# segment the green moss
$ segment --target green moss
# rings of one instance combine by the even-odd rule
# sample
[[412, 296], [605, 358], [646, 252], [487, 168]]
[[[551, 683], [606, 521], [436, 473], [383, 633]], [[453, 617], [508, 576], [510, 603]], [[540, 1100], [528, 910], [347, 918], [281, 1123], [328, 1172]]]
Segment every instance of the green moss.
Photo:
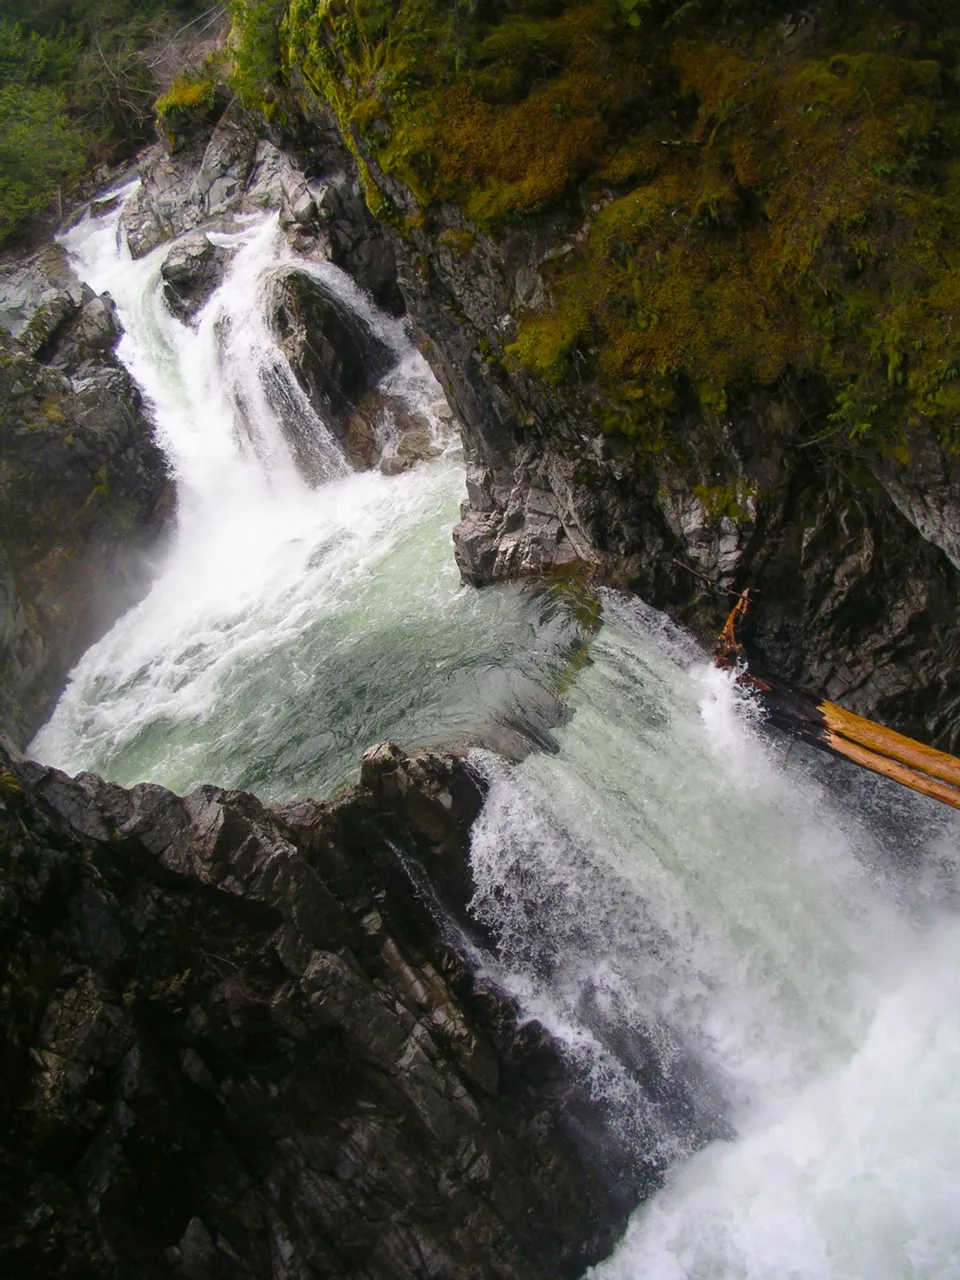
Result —
[[109, 498], [110, 494], [107, 464], [103, 463], [97, 470], [95, 474], [93, 486], [88, 501], [90, 501], [100, 498], [106, 500]]
[[194, 80], [182, 75], [175, 78], [168, 91], [157, 100], [156, 107], [158, 114], [162, 116], [179, 111], [192, 111], [210, 106], [214, 87], [212, 80]]
[[472, 250], [476, 241], [476, 237], [472, 232], [450, 228], [442, 230], [438, 237], [438, 243], [450, 248], [461, 258], [467, 257]]
[[722, 415], [754, 388], [797, 376], [816, 379], [825, 391], [828, 417], [810, 429], [840, 441], [931, 430], [951, 439], [960, 412], [960, 122], [960, 27], [943, 0], [906, 3], [893, 19], [884, 4], [824, 0], [803, 39], [784, 27], [782, 5], [723, 0], [681, 5], [665, 0], [516, 0], [509, 12], [423, 0], [291, 0], [281, 35], [283, 62], [330, 102], [358, 158], [368, 201], [379, 217], [397, 219], [366, 163], [404, 183], [417, 205], [403, 225], [419, 227], [442, 202], [456, 202], [468, 223], [495, 236], [505, 225], [577, 195], [590, 215], [570, 251], [548, 267], [550, 312], [521, 314], [506, 360], [555, 385], [584, 382], [593, 390], [602, 429], [634, 435], [655, 448], [671, 415], [694, 398], [710, 414]]
[[457, 13], [428, 0], [414, 0], [394, 8], [373, 0], [292, 0], [284, 27], [288, 65], [299, 67], [336, 109], [348, 137], [355, 130], [383, 169], [404, 181], [421, 205], [453, 198], [475, 224], [488, 228], [551, 203], [592, 167], [607, 135], [607, 115], [623, 110], [636, 96], [639, 78], [629, 51], [618, 52], [611, 63], [598, 62], [594, 45], [603, 40], [605, 50], [616, 50], [609, 7], [594, 2], [562, 7], [552, 16], [528, 1], [491, 28], [458, 29]]
[[741, 480], [733, 484], [708, 486], [701, 484], [694, 487], [693, 494], [701, 503], [709, 516], [715, 520], [726, 517], [738, 522], [749, 519], [751, 514], [749, 504], [750, 500], [756, 498], [758, 492], [745, 481]]

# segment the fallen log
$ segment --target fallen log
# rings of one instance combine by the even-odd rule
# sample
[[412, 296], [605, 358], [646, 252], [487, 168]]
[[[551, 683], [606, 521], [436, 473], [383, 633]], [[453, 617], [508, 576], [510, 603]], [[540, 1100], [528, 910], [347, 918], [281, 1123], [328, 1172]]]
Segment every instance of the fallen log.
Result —
[[743, 646], [737, 638], [737, 628], [750, 607], [749, 589], [742, 593], [718, 637], [714, 661], [718, 667], [735, 671], [737, 682], [755, 690], [769, 723], [822, 750], [829, 751], [950, 806], [960, 809], [960, 760], [849, 711], [832, 702], [797, 689], [776, 678], [750, 671]]

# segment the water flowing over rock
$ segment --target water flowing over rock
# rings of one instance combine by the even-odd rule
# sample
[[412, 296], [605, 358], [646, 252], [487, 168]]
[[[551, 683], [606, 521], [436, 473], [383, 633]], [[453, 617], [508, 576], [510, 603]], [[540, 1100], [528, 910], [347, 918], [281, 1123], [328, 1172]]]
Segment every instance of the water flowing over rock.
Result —
[[164, 297], [173, 314], [188, 322], [194, 319], [222, 280], [225, 269], [232, 256], [231, 252], [215, 245], [205, 234], [199, 232], [184, 237], [177, 242], [166, 257], [161, 267], [161, 276], [164, 282]]
[[137, 388], [112, 353], [121, 333], [112, 300], [79, 283], [60, 246], [52, 246], [33, 259], [0, 275], [0, 364], [0, 580], [3, 589], [0, 628], [0, 730], [19, 742], [28, 739], [49, 713], [71, 665], [146, 588], [140, 558], [158, 536], [170, 511], [172, 497], [163, 457], [153, 441]]
[[[867, 448], [856, 478], [830, 455], [809, 446], [809, 422], [826, 413], [814, 389], [801, 383], [754, 389], [735, 411], [680, 407], [666, 424], [671, 448], [599, 428], [596, 387], [585, 377], [554, 385], [505, 355], [523, 315], [550, 305], [545, 270], [585, 241], [596, 212], [583, 195], [583, 208], [569, 202], [491, 233], [469, 222], [453, 203], [437, 203], [426, 222], [410, 190], [361, 144], [363, 162], [393, 212], [407, 219], [401, 236], [387, 223], [406, 309], [461, 426], [468, 464], [468, 500], [453, 539], [463, 579], [478, 586], [505, 578], [584, 569], [671, 611], [706, 637], [721, 627], [732, 592], [751, 586], [758, 601], [744, 638], [767, 668], [948, 750], [960, 750], [960, 655], [953, 621], [960, 603], [960, 576], [956, 569], [955, 459], [951, 453], [933, 458], [917, 445], [917, 467], [901, 465]], [[315, 137], [317, 152], [332, 169], [355, 173], [355, 163], [346, 145], [337, 150], [329, 113], [305, 95], [298, 144]]]
[[462, 904], [470, 891], [465, 842], [483, 792], [464, 761], [432, 755], [407, 756], [388, 744], [367, 753], [360, 787], [328, 805], [309, 801], [269, 810], [252, 796], [206, 786], [183, 799], [151, 784], [125, 790], [86, 773], [76, 779], [4, 756], [0, 764], [0, 826], [9, 857], [0, 907], [0, 967], [4, 984], [2, 1082], [4, 1215], [0, 1250], [22, 1280], [43, 1277], [308, 1277], [575, 1277], [611, 1247], [626, 1209], [588, 1166], [564, 1127], [564, 1111], [572, 1086], [562, 1058], [536, 1025], [519, 1025], [512, 1004], [476, 979], [449, 941], [440, 901]]
[[[339, 437], [345, 434], [349, 414], [395, 362], [395, 356], [359, 315], [352, 311], [321, 282], [297, 271], [288, 271], [276, 280], [267, 303], [271, 323], [278, 342], [317, 416]], [[291, 445], [296, 449], [298, 437], [291, 435]], [[304, 459], [301, 466], [308, 467], [308, 460]]]
[[[389, 239], [367, 209], [359, 183], [331, 160], [343, 143], [333, 133], [323, 144], [299, 147], [289, 134], [267, 137], [263, 120], [233, 103], [209, 135], [197, 138], [172, 154], [161, 142], [145, 150], [139, 161], [140, 188], [123, 208], [122, 223], [132, 255], [138, 259], [163, 243], [198, 228], [232, 229], [236, 217], [277, 210], [294, 248], [305, 255], [326, 257], [348, 272], [388, 313], [402, 314], [403, 300], [397, 286], [395, 255]], [[192, 275], [184, 266], [178, 269], [182, 284]], [[201, 275], [209, 271], [197, 260]]]

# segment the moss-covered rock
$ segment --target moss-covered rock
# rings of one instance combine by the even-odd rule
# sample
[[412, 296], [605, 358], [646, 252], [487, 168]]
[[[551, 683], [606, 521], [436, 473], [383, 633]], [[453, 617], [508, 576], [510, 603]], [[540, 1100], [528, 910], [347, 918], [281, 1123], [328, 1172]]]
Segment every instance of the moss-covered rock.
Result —
[[[944, 0], [828, 3], [789, 17], [778, 4], [735, 0], [523, 0], [443, 7], [434, 0], [293, 0], [280, 30], [277, 99], [289, 119], [331, 110], [370, 208], [392, 232], [405, 300], [463, 427], [469, 463], [467, 519], [455, 537], [463, 573], [477, 583], [578, 558], [710, 631], [725, 614], [728, 589], [759, 588], [753, 639], [792, 679], [827, 682], [832, 693], [948, 745], [960, 739], [958, 666], [949, 628], [958, 590], [952, 557], [960, 518], [953, 479], [960, 377], [956, 354], [960, 121], [960, 24]], [[910, 469], [945, 476], [943, 491], [929, 502]]]
[[[825, 5], [795, 26], [769, 5], [643, 6], [625, 23], [623, 7], [598, 0], [462, 8], [415, 0], [389, 7], [376, 0], [293, 1], [283, 30], [287, 63], [334, 106], [345, 136], [360, 158], [373, 211], [426, 225], [452, 201], [471, 225], [501, 236], [510, 223], [575, 197], [586, 217], [567, 253], [545, 267], [550, 303], [535, 310], [518, 309], [508, 358], [551, 382], [589, 378], [613, 405], [599, 417], [606, 431], [651, 432], [691, 394], [714, 411], [756, 385], [772, 386], [789, 371], [816, 374], [828, 388], [827, 419], [844, 439], [917, 422], [950, 437], [960, 402], [960, 381], [952, 341], [958, 306], [960, 131], [957, 79], [960, 27], [941, 4], [917, 5], [917, 15], [876, 5]], [[405, 199], [382, 189], [377, 172], [403, 184]]]

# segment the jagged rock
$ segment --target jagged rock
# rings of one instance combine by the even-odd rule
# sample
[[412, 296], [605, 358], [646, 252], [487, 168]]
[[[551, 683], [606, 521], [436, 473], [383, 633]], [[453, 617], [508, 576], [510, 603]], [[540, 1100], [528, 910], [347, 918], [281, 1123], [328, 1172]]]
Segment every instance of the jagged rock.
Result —
[[393, 315], [402, 315], [405, 308], [404, 298], [398, 284], [397, 261], [391, 236], [371, 214], [367, 206], [353, 155], [345, 146], [329, 107], [317, 101], [304, 84], [297, 69], [292, 68], [292, 83], [304, 114], [303, 119], [288, 116], [275, 138], [306, 182], [317, 205], [317, 215], [328, 241], [330, 258], [371, 294], [378, 306]]
[[[323, 283], [301, 272], [291, 270], [279, 276], [273, 283], [267, 303], [271, 324], [278, 342], [315, 413], [337, 437], [348, 436], [349, 416], [396, 360], [392, 352], [356, 313], [342, 303]], [[293, 423], [287, 437], [303, 471], [309, 476], [312, 459]], [[358, 454], [362, 458], [364, 450], [358, 447]]]
[[87, 297], [80, 309], [62, 323], [52, 338], [39, 353], [40, 358], [74, 377], [94, 376], [106, 366], [121, 368], [112, 355], [122, 332], [115, 304], [108, 293]]
[[140, 258], [164, 242], [208, 223], [228, 228], [232, 216], [279, 209], [283, 196], [283, 184], [291, 170], [291, 164], [272, 142], [262, 137], [261, 123], [236, 104], [227, 112], [207, 140], [200, 140], [171, 156], [160, 143], [144, 152], [139, 165], [141, 187], [124, 206], [122, 222], [133, 257]]
[[170, 510], [172, 494], [161, 452], [154, 443], [137, 388], [115, 359], [114, 348], [120, 332], [113, 300], [80, 284], [58, 246], [0, 278], [0, 317], [11, 336], [0, 342], [0, 731], [23, 743], [50, 712], [68, 671], [86, 649], [145, 588], [139, 557], [158, 535]]
[[949, 444], [914, 432], [909, 438], [907, 456], [892, 456], [888, 453], [876, 453], [871, 460], [871, 469], [898, 510], [927, 541], [940, 548], [956, 568], [960, 571], [960, 457]]
[[174, 315], [186, 322], [193, 320], [222, 281], [225, 270], [233, 255], [230, 250], [214, 245], [206, 235], [199, 232], [185, 236], [175, 244], [160, 267], [165, 301]]
[[24, 264], [0, 269], [0, 327], [17, 340], [30, 355], [37, 355], [48, 345], [61, 324], [75, 315], [80, 307], [94, 297], [92, 290], [80, 281], [71, 267], [65, 250], [59, 245], [50, 245]]
[[[0, 979], [7, 995], [0, 1007], [1, 1253], [19, 1280], [64, 1277], [304, 1278], [319, 1275], [367, 1280], [530, 1280], [575, 1276], [608, 1251], [625, 1222], [629, 1199], [601, 1179], [566, 1127], [565, 1110], [577, 1092], [563, 1058], [540, 1027], [518, 1025], [516, 1006], [472, 976], [468, 964], [448, 947], [426, 876], [448, 902], [463, 902], [468, 885], [467, 833], [483, 791], [463, 760], [433, 755], [408, 757], [387, 743], [364, 757], [361, 786], [329, 805], [306, 801], [269, 810], [249, 795], [206, 787], [183, 799], [150, 784], [127, 791], [88, 774], [76, 778], [0, 755]], [[611, 1147], [607, 1177], [619, 1159]]]

